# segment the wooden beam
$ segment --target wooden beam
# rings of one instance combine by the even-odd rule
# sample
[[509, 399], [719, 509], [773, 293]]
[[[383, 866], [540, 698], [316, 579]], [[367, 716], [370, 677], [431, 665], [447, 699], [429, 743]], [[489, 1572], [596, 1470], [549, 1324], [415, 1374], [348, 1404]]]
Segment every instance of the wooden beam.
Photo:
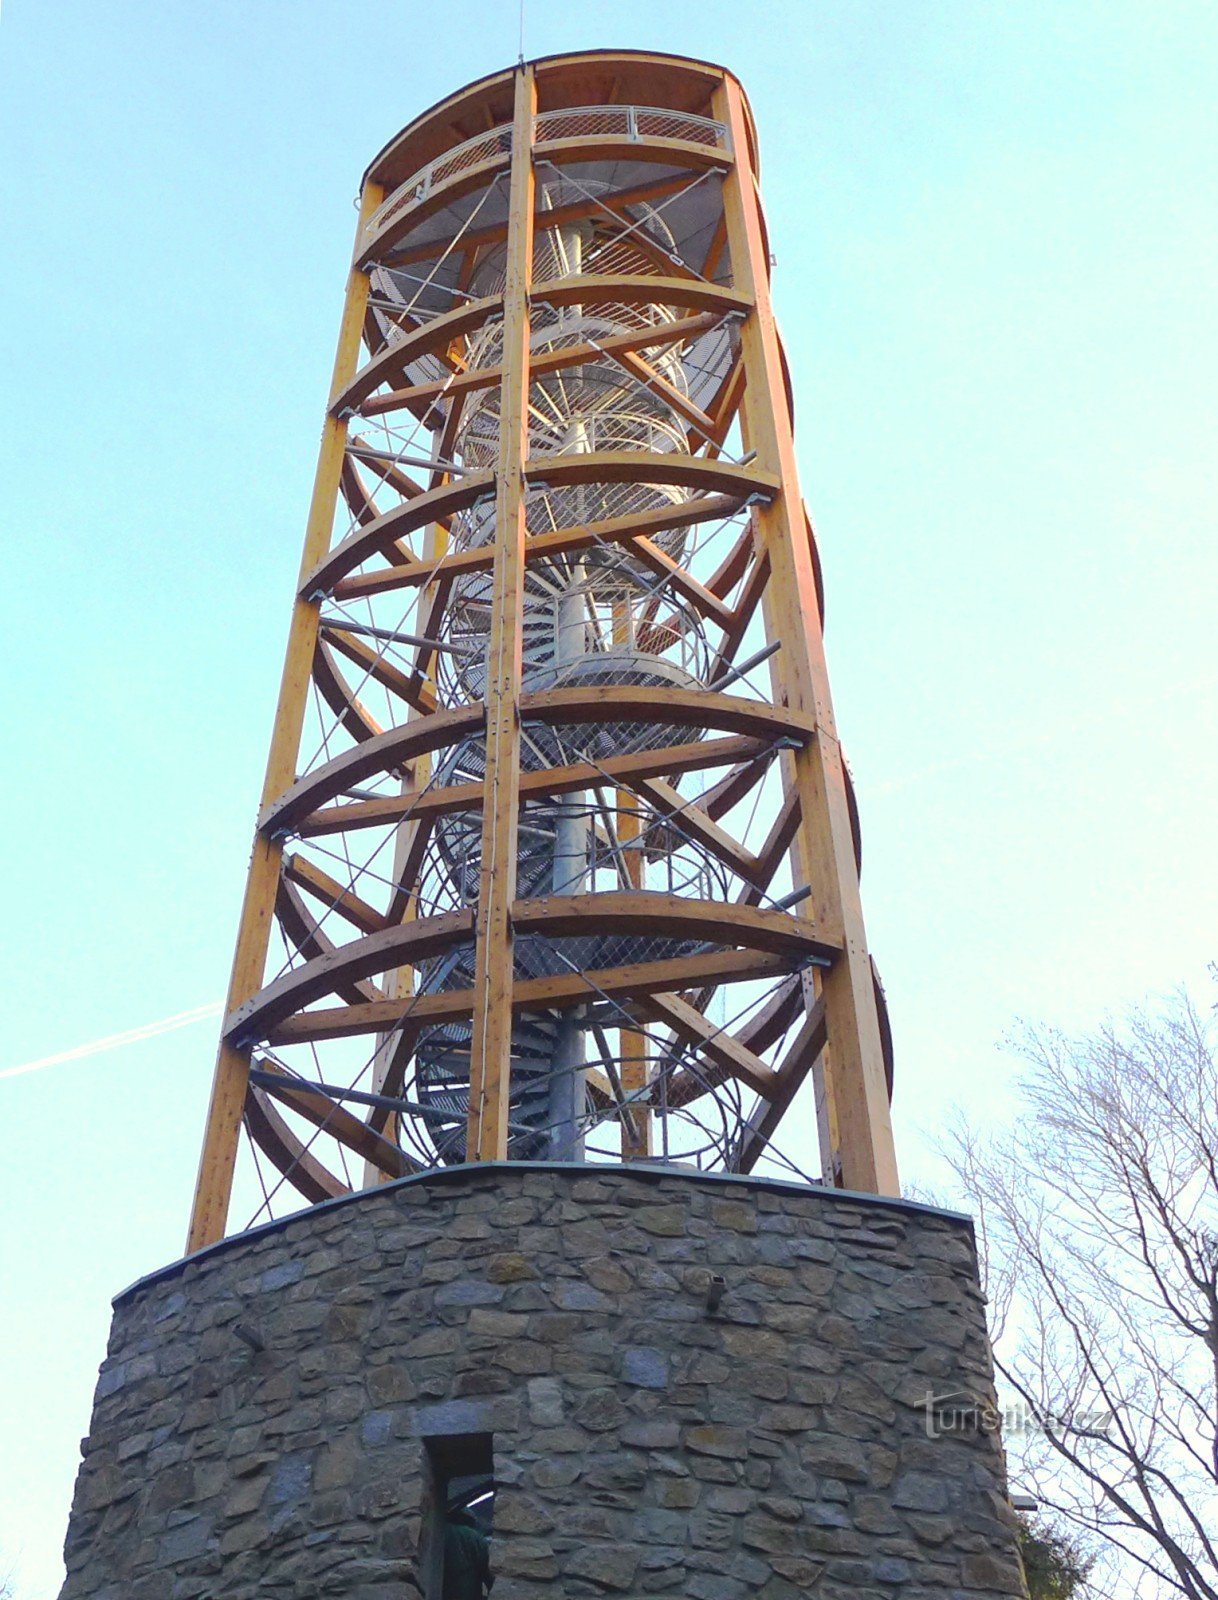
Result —
[[614, 352], [615, 360], [629, 373], [662, 399], [688, 423], [708, 437], [713, 435], [714, 424], [711, 418], [660, 373], [634, 349]]
[[783, 648], [773, 664], [791, 705], [815, 717], [819, 735], [793, 755], [792, 768], [801, 808], [800, 863], [812, 892], [799, 911], [839, 941], [842, 953], [822, 979], [824, 1014], [830, 1046], [826, 1069], [840, 1144], [840, 1166], [824, 1176], [849, 1188], [884, 1194], [900, 1193], [886, 1087], [882, 1044], [853, 853], [848, 804], [826, 668], [813, 563], [804, 523], [789, 404], [769, 288], [769, 259], [755, 181], [749, 165], [748, 114], [739, 84], [726, 76], [715, 92], [715, 116], [728, 125], [736, 161], [723, 183], [724, 210], [734, 283], [754, 303], [741, 328], [741, 351], [746, 377], [741, 415], [747, 443], [761, 463], [781, 479], [781, 493], [754, 511], [761, 540], [771, 559], [771, 620]]
[[339, 669], [331, 651], [319, 632], [312, 673], [314, 685], [340, 724], [352, 738], [358, 742], [373, 738], [385, 732], [379, 722], [358, 698]]
[[[678, 486], [699, 494], [715, 492], [735, 496], [739, 503], [753, 494], [765, 499], [774, 492], [777, 480], [766, 471], [729, 462], [673, 453], [625, 450], [539, 457], [528, 461], [522, 472], [527, 485], [543, 484], [554, 487], [591, 483], [644, 482]], [[387, 534], [399, 539], [430, 522], [447, 519], [489, 495], [496, 476], [485, 471], [468, 473], [455, 482], [439, 485], [397, 505], [373, 522], [354, 530], [304, 577], [300, 588], [305, 595], [329, 594], [364, 561], [380, 552]]]
[[799, 791], [793, 787], [787, 791], [778, 814], [757, 854], [757, 869], [752, 881], [755, 892], [759, 896], [767, 889], [797, 834], [801, 818]]
[[742, 530], [733, 547], [713, 576], [707, 580], [706, 587], [719, 598], [725, 600], [748, 569], [754, 554], [754, 535], [751, 520]]
[[725, 628], [719, 651], [712, 666], [712, 679], [726, 671], [733, 663], [758, 606], [762, 600], [770, 580], [771, 564], [768, 552], [763, 549], [759, 551], [748, 571], [738, 596], [732, 619]]
[[388, 925], [385, 916], [358, 896], [353, 889], [342, 884], [310, 859], [294, 852], [284, 857], [283, 874], [322, 901], [352, 926], [365, 935], [381, 931]]
[[[619, 1028], [620, 1081], [623, 1092], [631, 1101], [628, 1113], [619, 1115], [622, 1160], [626, 1161], [648, 1159], [652, 1153], [653, 1116], [643, 1099], [650, 1085], [650, 1043], [644, 1030], [623, 1025]], [[640, 837], [643, 827], [639, 802], [629, 789], [616, 790], [616, 834], [623, 887], [640, 893], [645, 887], [645, 859]], [[625, 617], [615, 618], [615, 632], [624, 631]]]
[[535, 181], [532, 144], [537, 101], [533, 68], [522, 65], [516, 75], [503, 312], [503, 365], [496, 478], [495, 540], [490, 631], [487, 660], [485, 789], [475, 950], [475, 1007], [472, 1021], [467, 1159], [506, 1160], [511, 1065], [514, 926], [519, 807], [521, 694], [527, 491], [530, 306], [534, 231]]
[[[558, 1010], [585, 1005], [603, 995], [618, 1001], [652, 993], [681, 990], [696, 985], [759, 981], [784, 975], [791, 966], [787, 957], [749, 950], [711, 950], [700, 955], [517, 981], [513, 996], [513, 1010]], [[278, 1047], [391, 1031], [409, 1045], [423, 1028], [471, 1017], [476, 995], [472, 988], [292, 1014], [271, 1025], [267, 1042]]]
[[[667, 777], [753, 758], [769, 748], [755, 739], [737, 737], [664, 747], [608, 758], [599, 764], [581, 763], [521, 773], [521, 800], [585, 790], [610, 779], [630, 784], [661, 773]], [[482, 808], [484, 790], [481, 782], [415, 787], [396, 795], [328, 807], [304, 817], [297, 827], [302, 837], [314, 837], [361, 828], [383, 826], [407, 818], [423, 818]]]
[[341, 628], [328, 625], [322, 627], [322, 638], [336, 651], [361, 668], [366, 675], [383, 686], [417, 712], [429, 714], [438, 709], [434, 690], [426, 684], [419, 685], [413, 676], [406, 673], [391, 662], [368, 641]]
[[[311, 912], [297, 886], [285, 876], [280, 876], [275, 904], [275, 914], [285, 939], [305, 961], [309, 961], [330, 955], [338, 947], [320, 925], [320, 919]], [[379, 1001], [385, 997], [384, 991], [376, 984], [365, 978], [344, 978], [335, 991], [350, 1004]]]
[[659, 576], [665, 579], [672, 590], [689, 601], [703, 617], [725, 628], [733, 623], [735, 616], [734, 610], [713, 594], [688, 572], [685, 568], [649, 539], [639, 537], [632, 540], [632, 549], [637, 558]]
[[350, 1188], [331, 1174], [288, 1125], [264, 1091], [251, 1085], [247, 1091], [243, 1117], [249, 1138], [271, 1161], [284, 1178], [312, 1205], [351, 1194]]
[[760, 1101], [745, 1125], [734, 1153], [733, 1170], [747, 1173], [752, 1170], [801, 1086], [825, 1048], [827, 1039], [825, 1008], [822, 999], [808, 1012], [796, 1038], [775, 1075], [774, 1085], [768, 1098]]
[[[620, 205], [640, 204], [667, 197], [688, 186], [688, 174], [682, 173], [614, 192], [613, 199]], [[538, 232], [584, 220], [600, 209], [603, 197], [597, 196], [574, 201], [536, 214], [535, 227]], [[444, 250], [448, 241], [442, 239], [402, 250], [384, 263], [391, 269], [432, 260]], [[468, 231], [462, 238], [462, 246], [472, 252], [488, 244], [503, 242], [507, 236], [506, 222]]]
[[[582, 936], [590, 931], [704, 943], [786, 956], [789, 961], [830, 960], [838, 952], [804, 919], [737, 903], [693, 899], [656, 892], [613, 892], [516, 900], [509, 909], [513, 931], [551, 939]], [[371, 976], [397, 965], [417, 965], [470, 940], [475, 925], [472, 911], [468, 909], [392, 926], [342, 946], [282, 974], [231, 1013], [224, 1022], [224, 1037], [235, 1042], [258, 1043], [283, 1019], [334, 992], [338, 983]], [[484, 1004], [487, 988], [475, 978], [475, 989]]]
[[[653, 137], [642, 140], [597, 135], [547, 141], [541, 147], [548, 162], [556, 166], [589, 161], [634, 163], [643, 162], [711, 171], [729, 168], [732, 158], [723, 148], [685, 140]], [[356, 263], [366, 269], [387, 259], [394, 247], [432, 215], [485, 186], [507, 165], [507, 158], [502, 152], [458, 172], [432, 188], [423, 200], [388, 218], [384, 226], [364, 239]]]
[[695, 802], [682, 795], [667, 781], [656, 777], [640, 780], [636, 787], [639, 794], [653, 805], [661, 816], [672, 819], [672, 828], [708, 851], [730, 868], [733, 873], [751, 883], [756, 879], [759, 865], [757, 857], [717, 823]]
[[282, 1079], [282, 1083], [265, 1083], [259, 1085], [265, 1092], [324, 1132], [391, 1175], [401, 1178], [419, 1170], [419, 1164], [332, 1098], [288, 1074], [274, 1063], [264, 1059], [260, 1064], [260, 1071]]
[[[599, 520], [530, 537], [525, 543], [525, 565], [601, 545], [631, 543], [676, 528], [684, 528], [731, 515], [742, 503], [738, 495], [710, 494], [644, 512]], [[472, 572], [491, 570], [495, 553], [492, 546], [457, 552], [439, 562], [417, 561], [391, 569], [348, 577], [335, 584], [334, 595], [337, 600], [362, 598], [402, 588], [424, 586], [442, 572], [448, 580]]]
[[[725, 289], [693, 279], [635, 274], [575, 275], [534, 284], [531, 295], [535, 303], [566, 304], [660, 304], [689, 312], [712, 312], [719, 316], [746, 309], [749, 301], [732, 289]], [[503, 296], [497, 295], [474, 299], [429, 320], [371, 359], [332, 400], [333, 413], [355, 412], [380, 385], [400, 379], [407, 367], [424, 356], [447, 350], [455, 339], [465, 337], [503, 313]]]
[[[732, 733], [771, 742], [787, 739], [803, 742], [812, 733], [807, 715], [757, 700], [705, 691], [670, 689], [659, 699], [652, 688], [629, 685], [591, 685], [522, 694], [519, 709], [521, 720], [553, 725], [624, 721]], [[271, 833], [293, 830], [307, 814], [374, 775], [402, 767], [415, 757], [483, 733], [486, 719], [484, 706], [474, 703], [446, 709], [393, 728], [346, 751], [301, 778], [261, 813], [260, 826]]]
[[761, 1058], [724, 1030], [714, 1028], [706, 1018], [680, 997], [673, 995], [652, 995], [637, 1003], [638, 1009], [654, 1020], [668, 1027], [678, 1036], [694, 1046], [719, 1074], [733, 1077], [758, 1094], [768, 1097], [776, 1091], [775, 1074]]
[[[222, 1039], [217, 1059], [186, 1246], [189, 1253], [217, 1241], [225, 1232], [248, 1079], [249, 1053]], [[262, 798], [264, 806], [274, 801], [292, 782], [318, 635], [318, 608], [311, 600], [299, 598], [295, 601]], [[259, 989], [266, 960], [282, 850], [279, 841], [260, 831], [255, 838], [226, 1003], [228, 1012], [241, 1005]], [[302, 576], [317, 564], [329, 543], [341, 477], [347, 429], [345, 422], [326, 412], [302, 556]], [[367, 273], [353, 266], [348, 279], [332, 377], [332, 394], [348, 384], [357, 363], [368, 288]], [[383, 188], [368, 181], [360, 198], [359, 234], [383, 198]]]
[[[534, 353], [531, 357], [531, 379], [573, 366], [594, 363], [606, 357], [639, 350], [659, 348], [693, 337], [717, 325], [721, 319], [714, 313], [702, 313], [695, 316], [654, 324], [645, 329], [607, 336], [593, 344], [586, 342]], [[502, 365], [467, 371], [448, 378], [371, 396], [360, 405], [360, 416], [374, 416], [398, 409], [413, 408], [441, 396], [446, 398], [494, 387], [502, 382]]]

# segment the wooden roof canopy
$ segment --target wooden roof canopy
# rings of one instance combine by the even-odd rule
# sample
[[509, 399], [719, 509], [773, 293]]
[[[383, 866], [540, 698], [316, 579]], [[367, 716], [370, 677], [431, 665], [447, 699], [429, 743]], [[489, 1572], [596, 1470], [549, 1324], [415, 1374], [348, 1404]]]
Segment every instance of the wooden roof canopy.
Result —
[[[725, 78], [738, 82], [726, 68], [694, 59], [661, 53], [636, 51], [589, 51], [540, 58], [531, 63], [536, 74], [538, 113], [592, 105], [630, 104], [660, 107], [711, 118], [713, 89]], [[466, 140], [512, 122], [515, 67], [483, 78], [455, 93], [415, 119], [385, 145], [365, 171], [363, 182], [374, 181], [390, 192], [423, 166]], [[759, 172], [755, 126], [750, 108], [748, 112], [748, 137], [754, 173]]]

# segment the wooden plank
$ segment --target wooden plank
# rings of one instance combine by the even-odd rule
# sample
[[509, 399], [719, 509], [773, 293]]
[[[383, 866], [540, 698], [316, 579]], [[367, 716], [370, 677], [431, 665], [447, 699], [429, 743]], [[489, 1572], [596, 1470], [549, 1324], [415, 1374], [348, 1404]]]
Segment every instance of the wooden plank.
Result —
[[475, 953], [475, 1008], [472, 1021], [467, 1159], [504, 1160], [507, 1154], [511, 1059], [514, 926], [519, 807], [521, 690], [526, 524], [526, 466], [529, 454], [529, 392], [530, 295], [534, 233], [535, 179], [532, 146], [537, 100], [533, 69], [522, 65], [516, 77], [503, 310], [503, 368], [496, 482], [496, 530], [486, 696], [485, 787]]
[[[219, 1240], [225, 1231], [248, 1079], [248, 1054], [224, 1040], [219, 1047], [186, 1245], [187, 1253]], [[318, 609], [315, 603], [301, 597], [295, 601], [262, 795], [263, 806], [272, 803], [292, 783], [318, 635]], [[282, 851], [280, 842], [260, 831], [255, 837], [226, 1003], [227, 1012], [245, 1002], [260, 986], [267, 954]], [[343, 463], [347, 429], [344, 421], [326, 414], [302, 552], [301, 575], [316, 566], [330, 540]], [[332, 375], [331, 393], [341, 390], [353, 375], [358, 357], [369, 282], [365, 273], [353, 268], [349, 274]], [[360, 198], [359, 232], [384, 198], [381, 186], [368, 181]]]

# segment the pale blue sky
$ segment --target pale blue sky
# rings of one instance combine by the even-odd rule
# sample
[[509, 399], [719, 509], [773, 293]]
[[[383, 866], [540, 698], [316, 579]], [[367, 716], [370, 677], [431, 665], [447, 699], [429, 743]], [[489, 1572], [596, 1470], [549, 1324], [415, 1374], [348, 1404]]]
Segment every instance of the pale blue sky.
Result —
[[[528, 3], [528, 53], [619, 44], [722, 59], [742, 76], [758, 117], [780, 313], [795, 378], [803, 484], [821, 531], [833, 689], [862, 804], [868, 926], [890, 997], [897, 1048], [897, 1127], [907, 1177], [934, 1178], [933, 1134], [957, 1104], [984, 1118], [1003, 1106], [1013, 1066], [997, 1044], [1018, 1013], [1075, 1026], [1186, 978], [1200, 989], [1217, 944], [1214, 374], [1218, 369], [1218, 12], [1208, 0], [832, 0], [744, 7], [724, 0]], [[0, 1070], [219, 998], [224, 988], [363, 165], [388, 136], [436, 98], [516, 57], [515, 0], [472, 0], [461, 8], [320, 0], [7, 0], [0, 25], [0, 331], [5, 690], [6, 1006]], [[211, 1065], [215, 1026], [208, 1022], [117, 1051], [1, 1081], [4, 1310], [0, 1333], [0, 1559], [17, 1565], [19, 1600], [49, 1600], [112, 1293], [180, 1249]]]

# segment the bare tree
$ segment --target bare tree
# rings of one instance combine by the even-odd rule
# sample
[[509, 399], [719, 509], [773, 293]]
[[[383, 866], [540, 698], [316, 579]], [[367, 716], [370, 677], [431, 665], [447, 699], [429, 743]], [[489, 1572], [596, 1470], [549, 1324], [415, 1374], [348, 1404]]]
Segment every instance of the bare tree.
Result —
[[984, 1140], [958, 1129], [948, 1155], [977, 1212], [999, 1373], [1020, 1401], [1005, 1430], [1020, 1482], [1057, 1518], [1078, 1529], [1101, 1559], [1089, 1577], [1089, 1594], [1218, 1599], [1218, 1075], [1212, 1029], [1183, 994], [1159, 1015], [1137, 1012], [1126, 1026], [1078, 1038], [1030, 1028], [1018, 1044], [1029, 1065], [1023, 1083], [1024, 1113], [1006, 1136]]

